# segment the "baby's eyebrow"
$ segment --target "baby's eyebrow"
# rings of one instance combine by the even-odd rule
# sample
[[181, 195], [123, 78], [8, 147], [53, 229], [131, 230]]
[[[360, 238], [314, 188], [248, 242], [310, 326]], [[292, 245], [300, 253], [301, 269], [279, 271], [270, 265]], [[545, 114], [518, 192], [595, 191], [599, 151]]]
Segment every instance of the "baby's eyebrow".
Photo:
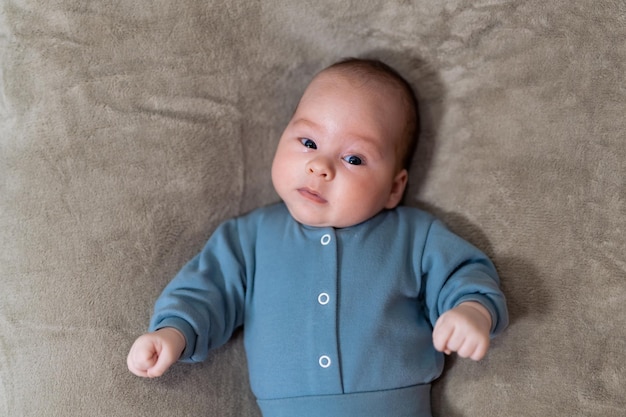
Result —
[[310, 120], [302, 118], [295, 120], [293, 123], [294, 126], [302, 125], [306, 125], [306, 126], [315, 130], [322, 130], [321, 126], [314, 122]]
[[369, 155], [374, 157], [377, 159], [384, 159], [384, 154], [377, 144], [377, 142], [367, 137], [359, 136], [352, 136], [356, 139], [361, 141], [365, 145], [362, 145], [364, 149]]
[[359, 147], [370, 156], [379, 159], [384, 159], [384, 155], [385, 153], [383, 149], [381, 149], [381, 145], [380, 141], [366, 135], [361, 135], [363, 134], [356, 133], [350, 134], [347, 136], [349, 140], [359, 142]]

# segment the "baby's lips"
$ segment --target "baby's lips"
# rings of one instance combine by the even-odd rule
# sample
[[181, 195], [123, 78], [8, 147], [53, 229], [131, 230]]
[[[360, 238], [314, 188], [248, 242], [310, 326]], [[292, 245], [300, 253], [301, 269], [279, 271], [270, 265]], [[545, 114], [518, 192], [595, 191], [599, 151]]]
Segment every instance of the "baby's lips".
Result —
[[320, 193], [307, 187], [304, 187], [297, 190], [305, 198], [314, 202], [321, 203], [325, 203], [328, 201], [322, 197]]

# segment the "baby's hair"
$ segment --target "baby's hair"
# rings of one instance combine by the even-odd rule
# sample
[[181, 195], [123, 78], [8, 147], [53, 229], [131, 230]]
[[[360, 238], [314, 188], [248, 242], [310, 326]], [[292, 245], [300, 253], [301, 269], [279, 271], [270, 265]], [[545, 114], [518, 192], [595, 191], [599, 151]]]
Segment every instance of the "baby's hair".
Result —
[[374, 78], [383, 83], [390, 84], [399, 88], [402, 93], [406, 111], [406, 125], [403, 136], [398, 151], [399, 158], [402, 164], [402, 168], [408, 169], [410, 165], [417, 143], [420, 128], [418, 102], [413, 89], [409, 83], [393, 68], [380, 60], [374, 59], [352, 58], [345, 58], [331, 65], [324, 70], [337, 70], [341, 72], [367, 80]]

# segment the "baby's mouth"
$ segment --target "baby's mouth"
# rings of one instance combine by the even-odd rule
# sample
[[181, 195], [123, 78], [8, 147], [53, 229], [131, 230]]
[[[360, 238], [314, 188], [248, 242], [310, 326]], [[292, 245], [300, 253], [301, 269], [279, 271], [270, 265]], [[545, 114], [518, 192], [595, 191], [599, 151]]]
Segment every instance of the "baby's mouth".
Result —
[[298, 189], [299, 194], [303, 196], [305, 198], [316, 203], [320, 203], [321, 204], [327, 203], [327, 200], [322, 197], [319, 192], [316, 191], [308, 188], [309, 187], [304, 187]]

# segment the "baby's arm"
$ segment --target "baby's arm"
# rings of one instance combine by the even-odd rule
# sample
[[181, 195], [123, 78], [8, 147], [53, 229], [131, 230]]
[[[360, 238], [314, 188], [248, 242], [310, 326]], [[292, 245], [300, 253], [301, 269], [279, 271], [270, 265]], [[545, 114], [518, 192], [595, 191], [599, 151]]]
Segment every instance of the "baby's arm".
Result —
[[148, 333], [141, 336], [135, 341], [130, 350], [127, 360], [127, 364], [130, 371], [137, 376], [151, 378], [160, 376], [174, 363], [179, 359], [186, 345], [185, 336], [178, 330], [171, 327], [165, 327], [154, 332]]
[[488, 349], [490, 341], [490, 332], [492, 325], [492, 319], [488, 310], [478, 302], [469, 301], [463, 303], [441, 315], [435, 325], [433, 332], [433, 342], [436, 349], [449, 354], [453, 352], [457, 352], [459, 356], [477, 361], [484, 357]]

